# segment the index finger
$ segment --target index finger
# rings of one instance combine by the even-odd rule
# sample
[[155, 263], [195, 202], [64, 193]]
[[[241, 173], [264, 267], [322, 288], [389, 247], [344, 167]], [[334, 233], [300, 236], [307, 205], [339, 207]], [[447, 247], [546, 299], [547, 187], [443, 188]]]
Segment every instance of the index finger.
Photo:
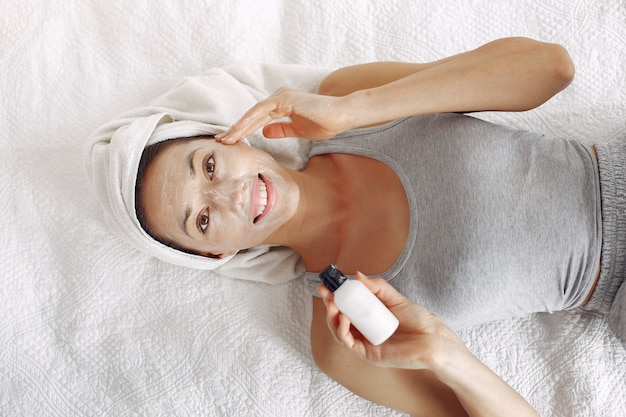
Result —
[[214, 137], [219, 141], [226, 144], [233, 144], [241, 140], [258, 129], [270, 123], [275, 120], [289, 115], [289, 110], [284, 106], [280, 107], [273, 95], [267, 99], [258, 103], [252, 107], [234, 124], [226, 131]]
[[[272, 117], [268, 114], [258, 116], [246, 114], [242, 118], [233, 125], [227, 131], [215, 136], [216, 140], [225, 144], [233, 144], [239, 142], [245, 137], [272, 121]], [[255, 110], [254, 108], [250, 110]]]

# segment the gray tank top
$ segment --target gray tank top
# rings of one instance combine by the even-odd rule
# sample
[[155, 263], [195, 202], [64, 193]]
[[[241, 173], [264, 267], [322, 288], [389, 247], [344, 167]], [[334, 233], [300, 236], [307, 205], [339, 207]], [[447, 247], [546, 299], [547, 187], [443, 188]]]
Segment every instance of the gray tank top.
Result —
[[[588, 146], [573, 140], [547, 138], [538, 134], [510, 129], [471, 117], [457, 114], [437, 114], [403, 119], [381, 126], [350, 131], [328, 141], [314, 142], [310, 156], [332, 153], [344, 153], [369, 157], [383, 162], [395, 172], [403, 184], [410, 207], [410, 229], [404, 250], [394, 265], [381, 276], [407, 297], [425, 306], [453, 328], [458, 329], [480, 323], [538, 312], [561, 310], [580, 306], [593, 285], [600, 259], [601, 241], [600, 187], [596, 160]], [[319, 281], [317, 274], [308, 272], [305, 277], [313, 294]]]

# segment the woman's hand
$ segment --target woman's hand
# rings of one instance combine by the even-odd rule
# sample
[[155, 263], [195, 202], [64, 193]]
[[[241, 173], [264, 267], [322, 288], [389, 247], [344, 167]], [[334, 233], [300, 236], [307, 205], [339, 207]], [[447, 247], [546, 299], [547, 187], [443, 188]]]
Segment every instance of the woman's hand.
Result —
[[326, 321], [331, 332], [337, 341], [343, 345], [354, 354], [378, 366], [411, 369], [432, 369], [445, 360], [443, 356], [453, 350], [466, 350], [464, 344], [438, 317], [430, 313], [426, 308], [411, 301], [396, 291], [391, 285], [381, 278], [369, 279], [360, 273], [355, 276], [382, 301], [400, 321], [399, 328], [387, 341], [378, 346], [373, 346], [352, 326], [348, 317], [339, 312], [333, 300], [333, 293], [323, 285], [318, 286], [318, 292], [322, 295], [327, 311]]
[[[323, 140], [328, 139], [348, 129], [346, 121], [347, 117], [340, 104], [341, 98], [302, 92], [286, 88], [281, 88], [272, 95], [254, 106], [226, 132], [216, 135], [216, 139], [226, 144], [234, 144], [263, 126], [263, 135], [268, 138], [299, 137], [314, 140]], [[290, 121], [273, 122], [284, 117], [289, 117]]]
[[356, 277], [368, 287], [392, 312], [401, 321], [398, 330], [385, 342], [378, 346], [373, 346], [352, 327], [348, 318], [339, 312], [333, 301], [333, 293], [323, 285], [318, 286], [318, 291], [322, 295], [327, 311], [326, 321], [334, 338], [353, 354], [381, 367], [389, 367], [415, 370], [428, 369], [444, 384], [454, 392], [469, 417], [502, 416], [527, 416], [538, 417], [537, 413], [529, 403], [471, 353], [457, 335], [438, 318], [423, 307], [405, 298], [383, 279], [369, 279], [357, 272]]

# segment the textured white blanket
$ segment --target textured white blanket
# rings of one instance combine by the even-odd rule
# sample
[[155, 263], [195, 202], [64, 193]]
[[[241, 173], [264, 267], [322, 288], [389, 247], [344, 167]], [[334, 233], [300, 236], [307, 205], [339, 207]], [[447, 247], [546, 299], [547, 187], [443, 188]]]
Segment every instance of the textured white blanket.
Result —
[[[234, 62], [264, 62], [333, 67], [378, 60], [427, 61], [466, 50], [501, 36], [526, 36], [561, 43], [569, 49], [578, 69], [575, 82], [564, 92], [540, 108], [524, 114], [485, 114], [485, 118], [546, 133], [593, 141], [626, 136], [626, 5], [623, 0], [521, 0], [516, 2], [419, 0], [351, 1], [322, 0], [214, 1], [67, 0], [63, 2], [6, 2], [0, 15], [0, 214], [0, 416], [388, 416], [400, 414], [366, 402], [332, 382], [315, 367], [307, 346], [310, 300], [300, 280], [273, 286], [224, 278], [215, 274], [168, 265], [134, 250], [112, 234], [106, 226], [98, 203], [89, 188], [80, 160], [85, 140], [92, 130], [121, 112], [144, 105], [188, 76]], [[533, 403], [544, 416], [626, 416], [626, 351], [606, 329], [605, 318], [574, 312], [545, 314], [472, 328], [461, 334], [474, 352]]]

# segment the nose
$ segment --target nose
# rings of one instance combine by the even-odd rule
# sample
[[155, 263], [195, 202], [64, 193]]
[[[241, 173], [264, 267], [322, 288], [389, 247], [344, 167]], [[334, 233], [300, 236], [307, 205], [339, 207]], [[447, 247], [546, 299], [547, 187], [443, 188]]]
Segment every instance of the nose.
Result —
[[247, 197], [249, 187], [246, 182], [240, 179], [232, 179], [225, 181], [221, 181], [218, 183], [208, 184], [203, 191], [203, 194], [214, 203], [237, 209], [243, 213], [245, 213], [246, 203], [248, 199]]

